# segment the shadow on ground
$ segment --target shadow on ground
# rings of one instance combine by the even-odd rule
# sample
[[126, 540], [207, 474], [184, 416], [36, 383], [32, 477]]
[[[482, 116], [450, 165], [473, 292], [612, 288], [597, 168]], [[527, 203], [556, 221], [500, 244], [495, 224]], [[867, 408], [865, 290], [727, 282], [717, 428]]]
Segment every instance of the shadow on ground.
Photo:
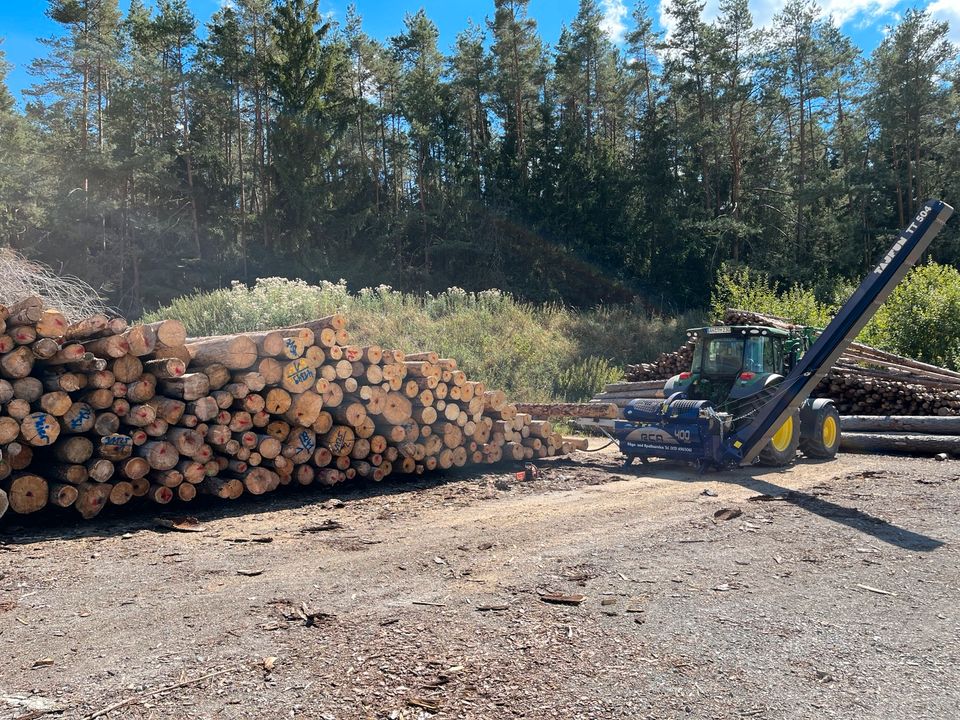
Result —
[[[25, 516], [0, 530], [0, 543], [10, 545], [89, 537], [101, 537], [151, 529], [163, 532], [156, 520], [189, 516], [203, 522], [320, 505], [333, 498], [349, 503], [376, 497], [390, 497], [434, 488], [450, 483], [466, 481], [485, 485], [493, 478], [509, 478], [523, 467], [523, 463], [503, 463], [499, 465], [448, 470], [425, 476], [393, 476], [379, 483], [358, 479], [332, 488], [316, 485], [305, 487], [295, 486], [263, 496], [244, 495], [231, 502], [208, 496], [199, 496], [191, 503], [160, 506], [145, 503], [136, 508], [108, 506], [101, 515], [90, 521], [80, 521], [72, 509], [46, 511], [35, 516]], [[941, 541], [899, 526], [864, 511], [827, 500], [818, 494], [794, 490], [757, 475], [789, 478], [789, 469], [746, 468], [703, 475], [687, 466], [667, 461], [655, 461], [646, 465], [624, 468], [614, 455], [539, 460], [536, 464], [546, 470], [592, 473], [583, 484], [598, 484], [637, 476], [641, 472], [652, 479], [690, 483], [708, 480], [739, 485], [769, 499], [788, 503], [827, 520], [839, 523], [887, 544], [918, 552], [930, 552], [944, 545]], [[815, 462], [829, 466], [829, 461], [804, 461], [805, 465]]]

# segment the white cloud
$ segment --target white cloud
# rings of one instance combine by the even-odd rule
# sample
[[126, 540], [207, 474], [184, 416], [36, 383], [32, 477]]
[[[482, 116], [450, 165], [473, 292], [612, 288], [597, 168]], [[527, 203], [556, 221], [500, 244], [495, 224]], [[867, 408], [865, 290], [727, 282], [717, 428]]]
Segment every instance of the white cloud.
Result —
[[[896, 20], [894, 10], [903, 0], [820, 0], [819, 4], [824, 15], [832, 15], [838, 25], [843, 25], [855, 19], [865, 25], [882, 25]], [[749, 0], [755, 27], [768, 27], [776, 14], [785, 6], [787, 0]], [[957, 0], [934, 0], [930, 7], [939, 6], [944, 20], [951, 15], [957, 22], [951, 21], [951, 25], [960, 25], [960, 7]], [[673, 20], [667, 12], [671, 0], [660, 0], [660, 23], [669, 33], [673, 27]], [[707, 0], [704, 12], [704, 18], [709, 21], [715, 19], [719, 14], [719, 0]], [[956, 37], [959, 28], [952, 26], [952, 34]]]
[[824, 14], [833, 16], [838, 25], [842, 25], [856, 17], [868, 22], [872, 20], [879, 21], [887, 19], [899, 0], [826, 0], [822, 5]]
[[950, 40], [957, 44], [960, 44], [960, 4], [955, 0], [934, 0], [927, 8], [931, 15], [938, 20], [948, 22], [950, 27], [949, 34]]
[[612, 42], [619, 43], [623, 41], [627, 28], [625, 21], [629, 12], [627, 7], [623, 0], [602, 0], [601, 6], [603, 11], [603, 19], [600, 26]]

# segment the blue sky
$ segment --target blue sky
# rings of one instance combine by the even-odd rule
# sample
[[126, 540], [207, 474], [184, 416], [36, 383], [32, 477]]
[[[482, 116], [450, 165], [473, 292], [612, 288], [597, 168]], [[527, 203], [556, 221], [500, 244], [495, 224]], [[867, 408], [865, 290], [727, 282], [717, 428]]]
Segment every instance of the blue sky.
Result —
[[[467, 25], [468, 18], [480, 23], [493, 12], [493, 0], [354, 0], [364, 19], [365, 30], [374, 37], [386, 38], [400, 31], [404, 14], [423, 7], [440, 29], [442, 48], [449, 49], [457, 33]], [[960, 44], [960, 0], [820, 0], [821, 6], [837, 20], [858, 46], [868, 52], [881, 40], [884, 26], [894, 23], [908, 7], [927, 7], [936, 18], [951, 21], [951, 39]], [[0, 0], [0, 37], [4, 38], [2, 47], [13, 68], [7, 80], [15, 94], [32, 83], [27, 68], [31, 59], [44, 53], [36, 38], [52, 35], [55, 26], [44, 14], [46, 0]], [[530, 12], [538, 23], [542, 37], [548, 42], [555, 42], [564, 23], [568, 23], [577, 13], [578, 0], [530, 0]], [[626, 27], [634, 0], [600, 0], [606, 14], [608, 34], [617, 39]], [[786, 0], [749, 0], [757, 25], [766, 25]], [[224, 0], [188, 0], [201, 25], [215, 12]], [[342, 19], [349, 0], [321, 0], [321, 8], [335, 19]], [[667, 20], [662, 12], [666, 0], [647, 0], [655, 17]], [[719, 0], [707, 0], [706, 16], [715, 16]], [[130, 0], [120, 0], [121, 8], [126, 9]]]

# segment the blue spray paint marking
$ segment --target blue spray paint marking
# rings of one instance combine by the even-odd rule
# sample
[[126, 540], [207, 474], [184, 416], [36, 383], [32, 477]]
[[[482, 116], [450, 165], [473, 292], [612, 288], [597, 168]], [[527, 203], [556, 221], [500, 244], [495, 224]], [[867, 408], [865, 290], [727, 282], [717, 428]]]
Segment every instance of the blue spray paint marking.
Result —
[[85, 407], [80, 409], [76, 417], [69, 422], [71, 429], [75, 430], [80, 428], [84, 425], [86, 421], [90, 419], [92, 415], [90, 409]]
[[313, 379], [313, 371], [310, 367], [306, 365], [305, 361], [298, 361], [298, 362], [291, 364], [288, 374], [289, 378], [296, 386]]
[[132, 437], [123, 435], [106, 436], [102, 438], [102, 444], [107, 446], [124, 447], [132, 443]]
[[40, 415], [34, 418], [34, 428], [39, 438], [43, 440], [48, 440], [49, 436], [47, 430], [46, 416]]
[[298, 454], [301, 452], [312, 452], [315, 446], [315, 443], [306, 431], [302, 431], [298, 438], [300, 446], [296, 448], [295, 453]]

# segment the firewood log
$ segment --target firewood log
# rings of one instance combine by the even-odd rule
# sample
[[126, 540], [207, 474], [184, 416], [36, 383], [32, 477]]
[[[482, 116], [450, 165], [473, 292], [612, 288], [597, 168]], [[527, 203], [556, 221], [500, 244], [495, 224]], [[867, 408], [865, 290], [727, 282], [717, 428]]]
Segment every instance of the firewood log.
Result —
[[53, 416], [43, 412], [37, 412], [29, 415], [23, 419], [20, 425], [20, 433], [22, 438], [32, 446], [40, 447], [52, 445], [60, 435], [60, 425]]
[[131, 480], [135, 480], [146, 477], [150, 472], [151, 468], [146, 459], [141, 457], [130, 457], [120, 461], [115, 464], [116, 470], [121, 476]]
[[256, 343], [248, 338], [241, 335], [204, 339], [196, 339], [188, 342], [186, 346], [192, 357], [192, 364], [199, 366], [220, 363], [232, 370], [241, 370], [249, 367], [257, 362], [258, 356]]
[[179, 359], [175, 358], [168, 358], [166, 359], [160, 359], [150, 360], [143, 364], [144, 371], [159, 379], [171, 379], [180, 377], [186, 373], [186, 363]]
[[546, 419], [581, 418], [601, 418], [616, 419], [618, 415], [617, 405], [596, 403], [582, 404], [556, 403], [541, 404], [517, 403], [518, 412], [525, 413], [537, 418]]
[[84, 343], [85, 350], [92, 353], [97, 357], [117, 359], [129, 354], [130, 348], [126, 338], [120, 335], [115, 335], [102, 338]]
[[9, 479], [4, 481], [2, 487], [6, 494], [10, 509], [19, 514], [30, 514], [43, 509], [48, 504], [49, 488], [47, 481], [38, 475], [24, 473], [14, 475]]
[[254, 495], [260, 495], [273, 490], [279, 485], [280, 480], [277, 474], [266, 468], [255, 467], [247, 472], [242, 479], [246, 491]]
[[130, 435], [120, 434], [102, 437], [99, 445], [96, 450], [99, 457], [116, 462], [124, 459], [130, 456], [134, 448], [133, 439]]
[[162, 393], [166, 396], [187, 401], [195, 401], [208, 395], [210, 389], [208, 377], [200, 371], [196, 373], [188, 373], [178, 378], [173, 379], [161, 380], [159, 386]]
[[171, 443], [164, 441], [151, 441], [143, 444], [135, 449], [135, 453], [139, 456], [145, 458], [153, 469], [160, 470], [168, 470], [174, 468], [179, 461], [180, 456], [175, 447]]
[[155, 331], [148, 325], [136, 325], [127, 329], [122, 336], [127, 342], [129, 350], [129, 354], [139, 357], [148, 355], [152, 353], [155, 347], [157, 340]]
[[49, 487], [49, 496], [48, 500], [49, 504], [57, 507], [66, 508], [72, 506], [78, 497], [78, 490], [74, 485], [61, 483], [52, 483]]
[[148, 498], [154, 502], [161, 505], [168, 504], [173, 500], [174, 492], [169, 488], [159, 485], [151, 485], [147, 495]]
[[211, 363], [203, 367], [199, 370], [208, 377], [210, 393], [219, 390], [232, 381], [232, 375], [231, 370], [221, 363]]
[[291, 393], [301, 393], [312, 388], [316, 380], [316, 375], [314, 369], [310, 367], [307, 361], [301, 358], [292, 361], [288, 363], [283, 367], [282, 376], [282, 388]]
[[289, 409], [283, 415], [284, 419], [294, 425], [309, 427], [316, 421], [323, 407], [323, 401], [322, 397], [312, 391], [309, 391], [296, 395]]
[[77, 486], [78, 496], [74, 503], [76, 509], [84, 519], [91, 519], [101, 512], [103, 508], [108, 502], [112, 487], [109, 483], [95, 483], [87, 482]]
[[115, 472], [116, 466], [113, 462], [103, 459], [89, 460], [86, 464], [89, 481], [104, 483], [111, 479]]
[[133, 483], [126, 481], [118, 481], [112, 484], [111, 490], [108, 499], [109, 503], [113, 505], [123, 505], [130, 501], [134, 495]]
[[98, 336], [104, 332], [108, 325], [109, 319], [106, 315], [100, 314], [95, 314], [68, 325], [63, 334], [64, 341], [82, 341], [89, 338], [93, 338]]
[[168, 348], [182, 346], [185, 344], [187, 336], [186, 330], [181, 322], [176, 320], [168, 319], [143, 326], [154, 334], [156, 342], [160, 346]]
[[22, 346], [0, 355], [0, 376], [10, 380], [28, 377], [33, 367], [35, 359], [29, 347]]
[[265, 410], [272, 415], [283, 415], [289, 410], [292, 404], [292, 399], [290, 393], [283, 389], [275, 387], [269, 390], [265, 398]]

